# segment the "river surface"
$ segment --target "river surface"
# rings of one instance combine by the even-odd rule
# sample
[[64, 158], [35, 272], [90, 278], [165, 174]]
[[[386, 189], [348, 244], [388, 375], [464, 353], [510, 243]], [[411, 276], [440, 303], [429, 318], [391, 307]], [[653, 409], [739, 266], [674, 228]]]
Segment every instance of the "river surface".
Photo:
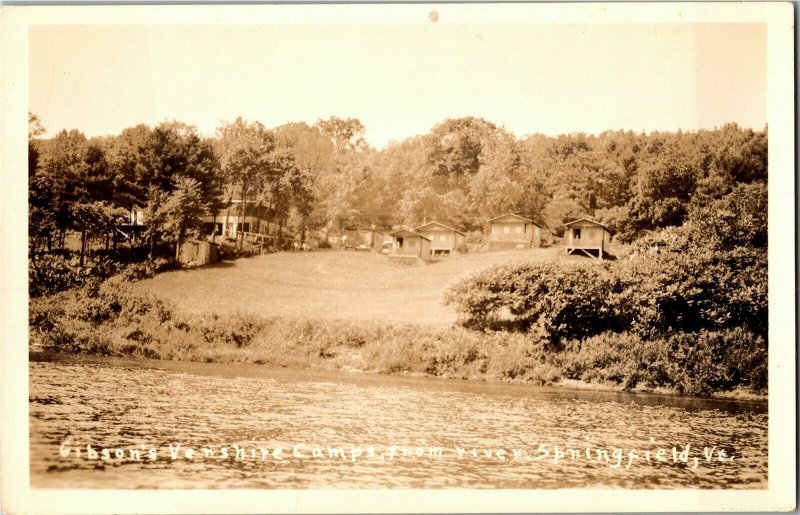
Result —
[[259, 366], [208, 364], [32, 354], [30, 365], [30, 420], [31, 486], [35, 488], [497, 488], [716, 488], [747, 489], [767, 487], [767, 402], [730, 401], [432, 379], [281, 370]]

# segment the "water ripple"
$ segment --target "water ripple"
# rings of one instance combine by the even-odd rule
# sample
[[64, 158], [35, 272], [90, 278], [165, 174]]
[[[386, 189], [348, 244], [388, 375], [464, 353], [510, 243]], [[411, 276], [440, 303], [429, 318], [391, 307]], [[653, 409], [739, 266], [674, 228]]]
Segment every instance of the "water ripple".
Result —
[[[227, 377], [104, 363], [30, 362], [31, 482], [33, 487], [106, 488], [454, 488], [767, 488], [767, 414], [758, 409], [717, 409], [712, 401], [699, 407], [590, 394], [500, 387], [439, 388], [438, 383], [406, 385], [390, 381], [366, 385], [304, 377]], [[129, 456], [92, 459], [85, 454], [87, 443], [95, 449], [157, 449], [158, 459], [136, 461]], [[255, 459], [219, 459], [220, 449], [236, 445], [257, 455]], [[195, 449], [196, 457], [170, 460], [169, 445]], [[613, 458], [597, 457], [598, 448], [625, 453], [619, 468]], [[673, 463], [673, 445], [678, 456], [689, 443], [689, 463]], [[346, 450], [346, 458], [328, 456], [328, 447]], [[303, 459], [292, 456], [292, 447], [302, 444]], [[66, 457], [58, 453], [63, 441], [72, 452]], [[203, 446], [216, 451], [212, 458], [201, 455]], [[443, 449], [441, 458], [429, 455], [431, 447]], [[352, 460], [351, 445], [361, 449], [362, 455]], [[282, 461], [268, 453], [281, 446]], [[542, 455], [540, 444], [550, 453], [546, 459], [531, 459]], [[662, 447], [667, 459], [663, 463], [655, 457]], [[631, 449], [639, 456], [626, 468]], [[555, 460], [555, 445], [566, 455]], [[316, 445], [324, 457], [310, 456]], [[710, 460], [704, 455], [704, 447], [714, 452]], [[515, 450], [528, 452], [527, 457], [512, 455]], [[720, 450], [733, 459], [718, 460]], [[375, 457], [366, 457], [369, 446], [375, 449]], [[387, 459], [392, 445], [397, 455]], [[260, 459], [260, 448], [266, 449], [266, 458]]]

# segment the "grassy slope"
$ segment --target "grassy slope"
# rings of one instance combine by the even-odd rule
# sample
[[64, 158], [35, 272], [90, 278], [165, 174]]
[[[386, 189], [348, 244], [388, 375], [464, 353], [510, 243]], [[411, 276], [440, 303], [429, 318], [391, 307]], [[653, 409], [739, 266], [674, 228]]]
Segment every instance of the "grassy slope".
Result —
[[365, 320], [432, 325], [451, 325], [457, 317], [452, 306], [443, 306], [442, 295], [448, 284], [459, 275], [496, 263], [525, 260], [583, 260], [587, 258], [564, 256], [562, 247], [519, 251], [479, 252], [456, 256], [423, 266], [410, 266], [393, 263], [385, 255], [351, 251], [325, 251], [305, 253], [285, 252], [254, 257], [196, 270], [168, 272], [151, 279], [137, 283], [136, 287], [170, 301], [181, 311], [188, 313], [249, 314], [260, 316], [278, 315], [319, 319]]

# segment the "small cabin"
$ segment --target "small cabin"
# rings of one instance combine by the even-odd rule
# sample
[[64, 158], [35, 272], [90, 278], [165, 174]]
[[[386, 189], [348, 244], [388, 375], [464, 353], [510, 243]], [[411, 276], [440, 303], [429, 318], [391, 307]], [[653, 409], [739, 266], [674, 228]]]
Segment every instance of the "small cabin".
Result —
[[345, 229], [342, 235], [342, 245], [344, 249], [367, 250], [378, 252], [382, 250], [384, 242], [389, 239], [386, 234], [373, 228], [365, 226], [356, 226]]
[[580, 253], [593, 258], [603, 260], [604, 254], [608, 254], [612, 233], [606, 226], [597, 222], [584, 218], [564, 224], [566, 228], [565, 239], [566, 255]]
[[510, 213], [488, 220], [489, 230], [488, 246], [490, 250], [495, 249], [527, 249], [541, 246], [541, 241], [542, 227], [535, 222], [527, 218], [517, 214]]
[[455, 253], [466, 252], [466, 235], [462, 232], [454, 228], [438, 222], [432, 221], [414, 229], [414, 231], [430, 240], [431, 257], [449, 256]]
[[388, 254], [389, 258], [411, 263], [416, 262], [428, 262], [431, 258], [431, 240], [420, 234], [410, 230], [402, 229], [392, 233], [392, 246]]

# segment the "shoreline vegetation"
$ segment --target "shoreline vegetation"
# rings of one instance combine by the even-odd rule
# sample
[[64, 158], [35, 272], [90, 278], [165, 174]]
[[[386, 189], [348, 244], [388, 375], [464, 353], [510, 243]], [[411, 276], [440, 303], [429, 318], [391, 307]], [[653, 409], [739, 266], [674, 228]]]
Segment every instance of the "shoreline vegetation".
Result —
[[391, 384], [417, 386], [451, 387], [459, 390], [478, 391], [485, 389], [510, 387], [518, 388], [555, 389], [553, 391], [635, 395], [650, 398], [652, 402], [660, 403], [665, 397], [678, 402], [710, 402], [721, 401], [733, 403], [746, 402], [766, 407], [768, 395], [747, 389], [739, 389], [707, 395], [689, 395], [662, 388], [649, 389], [641, 387], [628, 389], [612, 384], [590, 383], [578, 380], [564, 379], [549, 384], [537, 384], [532, 382], [506, 381], [487, 379], [466, 379], [452, 376], [434, 376], [418, 373], [404, 373], [386, 374], [356, 369], [296, 368], [239, 362], [227, 363], [152, 359], [135, 356], [116, 356], [45, 351], [38, 346], [28, 350], [29, 363], [92, 364], [106, 364], [111, 366], [153, 368], [169, 372], [230, 377], [264, 377], [278, 379], [318, 381], [348, 381], [366, 385], [382, 385]]
[[238, 363], [299, 370], [307, 369], [348, 373], [362, 373], [509, 383], [519, 383], [575, 389], [673, 395], [684, 394], [746, 400], [766, 400], [766, 391], [747, 388], [708, 392], [643, 384], [625, 384], [604, 376], [604, 371], [599, 369], [586, 378], [562, 372], [567, 360], [577, 358], [574, 354], [548, 355], [527, 338], [513, 333], [477, 333], [460, 327], [436, 328], [403, 324], [395, 325], [376, 323], [364, 328], [361, 323], [246, 317], [235, 317], [225, 320], [213, 315], [173, 319], [173, 313], [158, 300], [143, 306], [100, 328], [78, 317], [67, 323], [69, 315], [51, 313], [37, 320], [38, 329], [31, 336], [31, 351], [154, 359], [159, 360], [230, 364]]

